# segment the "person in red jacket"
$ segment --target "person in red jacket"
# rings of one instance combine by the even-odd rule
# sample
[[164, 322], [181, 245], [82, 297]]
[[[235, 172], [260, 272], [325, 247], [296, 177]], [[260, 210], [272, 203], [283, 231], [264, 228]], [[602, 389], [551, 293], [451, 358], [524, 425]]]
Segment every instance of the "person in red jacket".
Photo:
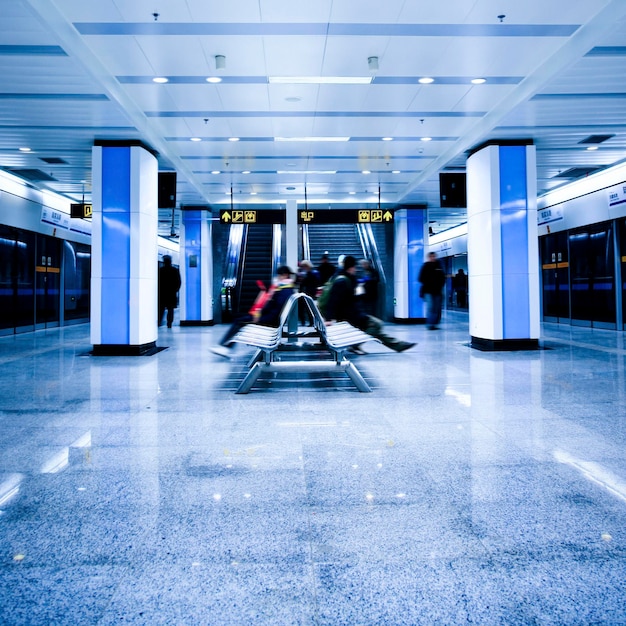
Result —
[[235, 319], [221, 340], [218, 346], [211, 348], [211, 352], [229, 359], [234, 343], [232, 339], [245, 324], [252, 323], [268, 326], [278, 326], [282, 309], [284, 305], [294, 292], [293, 271], [287, 266], [280, 266], [277, 271], [277, 276], [271, 288], [271, 297], [266, 301], [261, 310], [252, 314], [248, 313]]

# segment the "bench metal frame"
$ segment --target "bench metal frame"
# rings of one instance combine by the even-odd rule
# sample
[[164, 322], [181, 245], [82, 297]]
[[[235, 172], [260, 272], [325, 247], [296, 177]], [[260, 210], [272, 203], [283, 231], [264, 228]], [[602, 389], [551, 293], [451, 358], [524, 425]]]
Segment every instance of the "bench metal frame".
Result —
[[[347, 349], [352, 346], [376, 339], [346, 322], [334, 323], [327, 326], [314, 300], [304, 293], [294, 293], [285, 304], [281, 312], [278, 328], [248, 324], [239, 331], [232, 341], [255, 347], [257, 351], [248, 364], [249, 371], [237, 390], [238, 394], [248, 393], [262, 374], [277, 372], [307, 372], [344, 371], [360, 392], [371, 392], [371, 389], [357, 368], [346, 356]], [[312, 338], [318, 341], [296, 342], [299, 336], [289, 332], [285, 334], [283, 330], [287, 324], [292, 311], [297, 311], [300, 299], [305, 303], [313, 320], [313, 331], [301, 337]], [[316, 351], [315, 358], [279, 361], [278, 353], [285, 350], [294, 351]], [[331, 358], [324, 358], [324, 352], [328, 353]]]

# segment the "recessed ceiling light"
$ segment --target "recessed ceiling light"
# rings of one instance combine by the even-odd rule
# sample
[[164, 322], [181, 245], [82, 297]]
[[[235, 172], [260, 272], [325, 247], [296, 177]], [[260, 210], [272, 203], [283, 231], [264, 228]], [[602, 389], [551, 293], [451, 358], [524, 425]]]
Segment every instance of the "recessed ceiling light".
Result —
[[588, 146], [586, 149], [586, 150], [593, 151], [598, 149], [598, 146]]
[[430, 84], [434, 82], [434, 78], [430, 77], [421, 77], [423, 78], [419, 78], [418, 81], [421, 84]]
[[240, 140], [240, 138], [238, 137], [231, 137], [227, 140], [231, 142], [236, 142]]
[[195, 142], [199, 142], [203, 140], [199, 137], [192, 137], [191, 136], [190, 141]]
[[206, 80], [207, 82], [212, 83], [219, 83], [223, 80], [222, 79], [221, 77], [207, 77]]
[[362, 174], [368, 175], [366, 174], [371, 174], [371, 171], [369, 170], [364, 170], [363, 169]]
[[280, 174], [313, 174], [332, 175], [336, 174], [336, 170], [279, 170], [275, 173]]
[[433, 139], [430, 137], [421, 137], [420, 140], [426, 142], [430, 141]]
[[476, 78], [471, 80], [471, 83], [476, 85], [485, 83], [486, 81], [486, 79], [482, 78]]
[[285, 76], [268, 76], [268, 82], [272, 84], [369, 84], [373, 81], [371, 76], [356, 77], [338, 76], [295, 76], [291, 77]]
[[246, 171], [242, 171], [242, 174], [248, 174], [252, 173], [248, 170], [244, 170]]
[[169, 82], [169, 79], [165, 77], [155, 77], [152, 79], [154, 83], [163, 84]]
[[392, 174], [399, 174], [402, 172], [399, 170], [394, 170], [393, 169]]
[[274, 137], [274, 141], [279, 142], [342, 142], [349, 141], [351, 137], [341, 137], [335, 136], [331, 137], [315, 136], [306, 136], [304, 137]]
[[211, 174], [216, 175], [216, 174], [220, 174], [221, 172], [218, 170], [215, 170], [211, 171]]
[[19, 151], [26, 152], [30, 152], [31, 150], [31, 148], [27, 147], [21, 147], [20, 146]]
[[393, 141], [393, 138], [391, 137], [384, 137], [383, 136], [382, 141]]

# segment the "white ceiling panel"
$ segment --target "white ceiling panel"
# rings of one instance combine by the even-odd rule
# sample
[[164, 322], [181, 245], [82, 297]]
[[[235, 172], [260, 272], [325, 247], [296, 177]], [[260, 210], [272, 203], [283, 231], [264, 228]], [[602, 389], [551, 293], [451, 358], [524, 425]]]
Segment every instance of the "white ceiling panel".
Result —
[[219, 23], [238, 22], [257, 22], [261, 21], [259, 2], [258, 0], [237, 0], [237, 2], [226, 2], [223, 0], [187, 0], [187, 3], [192, 21], [199, 22], [215, 22]]
[[283, 0], [259, 0], [261, 19], [264, 22], [286, 22], [290, 23], [313, 22], [320, 22], [324, 23], [328, 22], [331, 10], [333, 4], [333, 0], [315, 0], [315, 2], [286, 2]]
[[406, 0], [388, 0], [381, 2], [378, 0], [360, 0], [357, 3], [352, 0], [333, 0], [332, 5], [332, 11], [330, 15], [330, 21], [334, 23], [362, 22], [373, 23], [396, 23], [400, 17], [403, 6], [406, 4]]
[[264, 41], [264, 50], [266, 62], [266, 70], [269, 76], [321, 76], [326, 42], [326, 37], [314, 36], [307, 38], [307, 45], [303, 47], [301, 37], [284, 36], [282, 37], [266, 37]]

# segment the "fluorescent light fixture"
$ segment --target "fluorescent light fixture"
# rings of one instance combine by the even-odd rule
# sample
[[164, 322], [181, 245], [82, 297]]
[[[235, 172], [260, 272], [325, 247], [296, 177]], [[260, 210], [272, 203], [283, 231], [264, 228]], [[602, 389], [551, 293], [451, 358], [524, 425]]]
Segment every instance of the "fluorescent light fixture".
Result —
[[169, 82], [169, 79], [165, 77], [155, 77], [152, 79], [154, 83], [163, 84]]
[[369, 170], [364, 170], [363, 169], [362, 174], [368, 175], [366, 174], [371, 174], [371, 171]]
[[384, 137], [383, 136], [382, 141], [393, 141], [393, 138], [391, 137]]
[[348, 191], [349, 195], [354, 195], [357, 193], [354, 191], [349, 191], [349, 193]]
[[402, 172], [399, 170], [394, 170], [393, 169], [392, 174], [399, 174]]
[[421, 137], [420, 140], [425, 142], [432, 141], [432, 138], [430, 137]]
[[222, 172], [218, 170], [214, 170], [210, 172], [212, 173], [210, 174], [216, 175], [221, 173]]
[[190, 141], [195, 142], [199, 142], [203, 140], [199, 137], [192, 137], [191, 136]]
[[434, 78], [430, 77], [421, 77], [423, 78], [419, 78], [418, 81], [421, 84], [430, 84], [434, 82]]
[[598, 146], [589, 146], [585, 149], [591, 151], [598, 150]]
[[20, 146], [19, 151], [26, 152], [30, 152], [31, 150], [31, 148], [27, 147], [21, 147]]
[[236, 142], [240, 140], [240, 138], [238, 137], [229, 137], [228, 141], [232, 142]]
[[248, 174], [252, 173], [248, 170], [244, 170], [246, 171], [242, 171], [242, 174]]
[[329, 170], [325, 171], [319, 170], [280, 170], [275, 173], [280, 174], [314, 174], [331, 175], [336, 174], [336, 170]]
[[222, 81], [222, 78], [214, 76], [210, 77], [207, 77], [206, 80], [207, 82], [212, 83], [214, 84], [219, 83]]
[[309, 136], [307, 137], [274, 137], [274, 141], [279, 142], [345, 142], [350, 140], [350, 137], [343, 137], [335, 136], [331, 137], [317, 136]]
[[486, 79], [482, 78], [476, 78], [471, 80], [471, 83], [476, 85], [485, 83], [486, 81]]
[[351, 77], [347, 76], [271, 76], [267, 78], [270, 84], [369, 84], [373, 81], [371, 76], [355, 76]]
[[250, 191], [250, 195], [257, 195], [257, 192], [252, 191], [251, 193]]

